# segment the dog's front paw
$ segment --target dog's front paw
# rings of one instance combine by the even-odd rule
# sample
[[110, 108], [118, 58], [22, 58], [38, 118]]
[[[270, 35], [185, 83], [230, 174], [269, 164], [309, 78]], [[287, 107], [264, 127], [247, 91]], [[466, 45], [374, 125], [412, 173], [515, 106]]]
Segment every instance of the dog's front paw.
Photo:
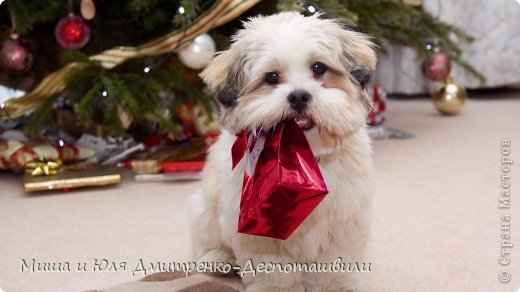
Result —
[[305, 292], [305, 287], [300, 283], [295, 283], [294, 285], [287, 287], [280, 288], [278, 287], [274, 287], [270, 285], [263, 283], [258, 282], [256, 283], [252, 283], [246, 286], [245, 292], [250, 292], [301, 292]]
[[[232, 252], [224, 249], [213, 249], [208, 251], [199, 257], [195, 260], [197, 264], [201, 264], [203, 266], [214, 266], [214, 264], [221, 264], [219, 263], [228, 264], [234, 266], [236, 261], [234, 256]], [[219, 276], [224, 274], [218, 271], [211, 272], [206, 270], [206, 274], [214, 276]], [[234, 273], [233, 269], [229, 274], [233, 274]]]
[[[368, 288], [364, 279], [358, 279], [354, 284], [352, 287], [346, 288], [348, 289], [345, 291], [351, 292], [364, 292], [368, 291]], [[337, 290], [340, 291], [344, 291], [346, 290]]]
[[310, 276], [309, 281], [309, 285], [308, 290], [313, 292], [317, 291], [338, 292], [363, 292], [368, 291], [367, 285], [363, 275], [348, 273], [350, 274], [336, 273], [313, 273], [308, 275]]

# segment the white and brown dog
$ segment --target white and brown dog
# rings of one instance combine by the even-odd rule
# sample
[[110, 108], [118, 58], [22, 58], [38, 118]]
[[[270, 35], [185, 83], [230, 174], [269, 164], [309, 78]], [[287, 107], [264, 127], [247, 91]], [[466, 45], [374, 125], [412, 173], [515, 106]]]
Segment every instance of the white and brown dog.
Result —
[[[216, 56], [200, 75], [214, 93], [222, 109], [222, 132], [217, 142], [211, 147], [203, 175], [203, 190], [191, 198], [191, 227], [194, 255], [197, 261], [233, 263], [243, 267], [248, 263], [331, 263], [339, 257], [346, 263], [362, 260], [362, 255], [369, 233], [369, 223], [372, 188], [371, 142], [364, 127], [370, 104], [363, 88], [376, 66], [376, 56], [371, 42], [364, 34], [344, 29], [337, 21], [322, 18], [318, 15], [305, 17], [297, 13], [282, 13], [272, 16], [251, 18], [234, 37], [230, 48]], [[295, 118], [304, 131], [313, 152], [319, 159], [319, 166], [329, 191], [324, 199], [286, 241], [237, 233], [237, 226], [244, 170], [244, 160], [232, 171], [231, 149], [238, 131], [270, 129], [282, 120]], [[357, 291], [366, 289], [359, 273], [318, 273], [300, 272], [276, 273], [244, 274], [243, 281], [248, 291]]]

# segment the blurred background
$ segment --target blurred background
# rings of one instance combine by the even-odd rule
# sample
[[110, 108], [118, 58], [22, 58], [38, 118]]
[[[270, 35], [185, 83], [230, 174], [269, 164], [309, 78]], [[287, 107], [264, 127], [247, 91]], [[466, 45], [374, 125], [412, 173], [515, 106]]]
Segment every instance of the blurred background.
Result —
[[[228, 48], [231, 37], [248, 17], [285, 11], [340, 19], [347, 29], [368, 33], [378, 45], [378, 68], [366, 90], [374, 105], [366, 123], [374, 142], [374, 162], [377, 170], [373, 233], [367, 257], [377, 270], [369, 275], [371, 291], [513, 291], [520, 283], [518, 274], [506, 285], [496, 279], [500, 269], [520, 271], [518, 257], [507, 267], [497, 265], [501, 236], [500, 219], [503, 212], [518, 213], [520, 205], [512, 199], [511, 210], [499, 210], [501, 141], [510, 140], [512, 157], [516, 157], [520, 118], [520, 4], [518, 0], [320, 0], [124, 0], [0, 0], [0, 218], [0, 236], [4, 252], [0, 254], [0, 291], [51, 291], [90, 290], [126, 283], [115, 291], [177, 291], [175, 281], [128, 287], [124, 285], [137, 279], [129, 274], [137, 260], [190, 261], [186, 197], [197, 190], [206, 152], [219, 134], [218, 107], [197, 75], [218, 51]], [[26, 260], [88, 262], [105, 258], [114, 262], [128, 261], [127, 271], [71, 273], [20, 273], [20, 259]], [[511, 165], [511, 185], [520, 184], [518, 164]], [[520, 218], [512, 216], [511, 226], [520, 225]]]
[[[156, 1], [136, 0], [121, 2], [99, 0], [37, 1], [3, 1], [0, 10], [0, 87], [0, 127], [3, 141], [10, 141], [0, 169], [19, 170], [36, 157], [54, 156], [36, 151], [19, 153], [15, 147], [46, 143], [45, 148], [61, 154], [60, 158], [66, 162], [86, 161], [100, 164], [116, 164], [140, 151], [143, 159], [159, 156], [164, 160], [200, 160], [206, 148], [218, 131], [218, 106], [205, 89], [197, 74], [212, 58], [215, 52], [227, 49], [232, 34], [241, 27], [241, 21], [251, 16], [291, 10], [307, 15], [322, 13], [324, 17], [340, 18], [347, 28], [370, 34], [379, 47], [379, 65], [371, 85], [367, 88], [374, 101], [374, 109], [367, 122], [371, 125], [383, 125], [386, 95], [431, 95], [435, 106], [441, 113], [453, 115], [462, 111], [469, 90], [516, 88], [520, 82], [519, 34], [520, 16], [519, 3], [513, 0], [487, 1], [381, 1], [333, 0], [312, 2], [291, 0], [267, 1], [233, 1], [228, 4], [209, 0]], [[175, 147], [157, 152], [158, 147], [187, 143], [199, 145], [179, 154]], [[14, 162], [9, 157], [18, 152], [21, 158]], [[147, 156], [141, 152], [156, 153]]]

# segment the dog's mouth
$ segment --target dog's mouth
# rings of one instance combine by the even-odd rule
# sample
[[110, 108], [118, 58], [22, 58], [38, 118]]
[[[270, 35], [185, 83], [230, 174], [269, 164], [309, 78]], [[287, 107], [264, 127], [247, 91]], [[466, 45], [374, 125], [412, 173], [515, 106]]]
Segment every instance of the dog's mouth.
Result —
[[312, 129], [315, 125], [312, 119], [305, 115], [298, 115], [294, 117], [294, 119], [300, 128], [304, 131]]

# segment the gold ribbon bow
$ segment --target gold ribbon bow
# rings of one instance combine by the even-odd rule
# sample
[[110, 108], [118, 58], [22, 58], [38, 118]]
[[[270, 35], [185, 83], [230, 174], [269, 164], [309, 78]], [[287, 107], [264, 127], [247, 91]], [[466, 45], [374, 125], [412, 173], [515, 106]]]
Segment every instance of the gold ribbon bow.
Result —
[[33, 176], [43, 176], [43, 175], [47, 176], [57, 174], [62, 165], [62, 163], [60, 159], [55, 160], [51, 160], [43, 158], [38, 158], [33, 161], [26, 164], [26, 173], [29, 173]]

